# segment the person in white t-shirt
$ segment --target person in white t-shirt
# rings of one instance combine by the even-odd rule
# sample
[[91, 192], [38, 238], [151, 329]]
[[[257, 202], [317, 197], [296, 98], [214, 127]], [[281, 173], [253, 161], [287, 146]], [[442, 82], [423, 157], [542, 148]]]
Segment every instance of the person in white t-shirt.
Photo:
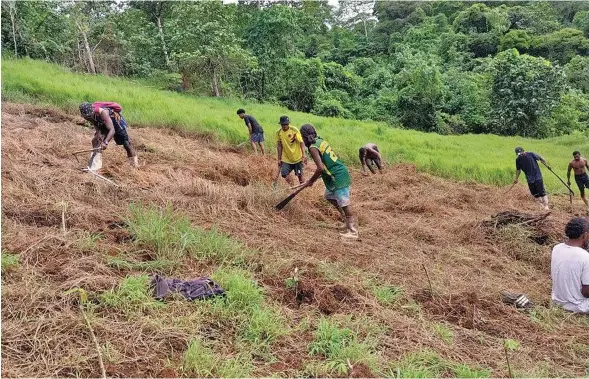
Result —
[[552, 291], [552, 298], [553, 302], [572, 312], [589, 314], [589, 252], [586, 250], [589, 245], [589, 221], [580, 217], [574, 218], [568, 222], [565, 228], [565, 234], [568, 238], [566, 242], [556, 245], [553, 249], [551, 263]]

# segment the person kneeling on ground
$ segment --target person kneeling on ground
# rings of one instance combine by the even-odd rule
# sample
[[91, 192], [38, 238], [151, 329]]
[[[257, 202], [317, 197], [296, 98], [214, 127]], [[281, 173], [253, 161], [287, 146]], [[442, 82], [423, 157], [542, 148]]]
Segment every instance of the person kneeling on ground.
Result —
[[92, 145], [95, 150], [91, 155], [88, 165], [88, 169], [95, 171], [102, 168], [102, 150], [106, 149], [110, 141], [114, 138], [117, 145], [121, 145], [125, 148], [130, 164], [134, 167], [138, 167], [138, 158], [127, 131], [127, 123], [121, 113], [122, 108], [119, 104], [112, 102], [96, 102], [92, 104], [86, 102], [79, 106], [80, 112], [83, 118], [92, 123], [96, 131], [92, 141]]
[[589, 206], [589, 202], [587, 200], [585, 196], [585, 188], [589, 188], [589, 177], [586, 172], [585, 168], [589, 168], [589, 164], [587, 160], [581, 157], [580, 151], [574, 151], [573, 154], [574, 159], [570, 161], [567, 171], [567, 183], [570, 187], [570, 178], [571, 170], [574, 170], [574, 175], [575, 181], [579, 189], [581, 197], [586, 206]]
[[544, 187], [542, 174], [537, 161], [540, 161], [549, 168], [549, 167], [545, 160], [534, 152], [525, 152], [522, 147], [515, 147], [515, 153], [517, 154], [516, 163], [516, 171], [513, 183], [517, 184], [520, 173], [524, 170], [530, 192], [545, 210], [549, 210], [548, 196], [547, 195]]
[[372, 174], [376, 173], [373, 167], [375, 164], [381, 174], [382, 174], [382, 160], [381, 155], [376, 144], [368, 143], [359, 149], [359, 158], [362, 165], [362, 174], [366, 176], [367, 174], [366, 170], [367, 165]]
[[552, 290], [552, 298], [553, 302], [561, 306], [566, 310], [578, 313], [589, 313], [589, 253], [587, 250], [589, 243], [589, 221], [580, 217], [574, 218], [568, 222], [565, 228], [566, 241], [555, 246], [552, 251], [551, 266]]
[[256, 143], [260, 148], [260, 150], [263, 156], [265, 154], [264, 145], [264, 133], [263, 129], [258, 122], [253, 116], [246, 114], [245, 109], [237, 109], [237, 115], [242, 119], [243, 119], [248, 130], [250, 137], [250, 142], [253, 150], [257, 155], [257, 148]]
[[304, 142], [316, 165], [316, 169], [312, 177], [302, 185], [306, 187], [310, 187], [321, 176], [326, 187], [325, 198], [338, 209], [346, 221], [347, 233], [339, 233], [343, 238], [358, 239], [358, 231], [356, 223], [356, 219], [351, 209], [350, 202], [350, 192], [351, 178], [347, 168], [339, 159], [328, 143], [318, 136], [314, 127], [310, 124], [306, 124], [301, 127], [300, 131]]

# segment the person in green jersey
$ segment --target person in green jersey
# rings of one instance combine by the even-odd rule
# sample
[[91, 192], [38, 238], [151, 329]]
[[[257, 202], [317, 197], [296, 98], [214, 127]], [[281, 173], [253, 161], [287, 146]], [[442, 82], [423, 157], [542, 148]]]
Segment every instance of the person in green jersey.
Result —
[[304, 142], [317, 167], [312, 177], [302, 185], [305, 187], [310, 187], [321, 176], [326, 187], [325, 198], [338, 209], [345, 218], [347, 231], [346, 233], [339, 233], [343, 238], [358, 239], [358, 231], [355, 218], [350, 205], [350, 192], [351, 178], [347, 168], [338, 157], [327, 142], [317, 135], [315, 128], [310, 124], [305, 124], [299, 129]]

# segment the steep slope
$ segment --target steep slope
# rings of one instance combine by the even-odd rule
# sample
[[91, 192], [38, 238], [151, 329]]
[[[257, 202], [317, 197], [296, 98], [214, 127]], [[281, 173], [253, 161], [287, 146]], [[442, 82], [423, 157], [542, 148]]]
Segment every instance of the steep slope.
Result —
[[[353, 169], [352, 204], [359, 216], [361, 242], [344, 242], [338, 238], [337, 213], [322, 199], [323, 185], [319, 183], [299, 195], [282, 213], [272, 207], [289, 192], [270, 188], [276, 164], [272, 157], [255, 156], [242, 149], [167, 129], [133, 128], [131, 132], [144, 166], [137, 170], [129, 169], [123, 149], [111, 147], [104, 153], [104, 175], [120, 184], [120, 189], [83, 171], [70, 152], [87, 147], [93, 132], [78, 125], [79, 119], [58, 111], [26, 105], [2, 104], [2, 175], [3, 249], [19, 256], [20, 264], [3, 275], [2, 306], [2, 376], [100, 376], [96, 351], [74, 297], [65, 292], [77, 287], [86, 289], [93, 305], [92, 320], [109, 376], [175, 376], [187, 373], [184, 351], [194, 337], [211, 339], [223, 357], [239, 355], [245, 349], [232, 328], [230, 317], [216, 323], [198, 317], [204, 304], [173, 301], [163, 310], [144, 310], [134, 313], [106, 306], [99, 295], [116, 287], [125, 277], [158, 270], [118, 267], [109, 263], [112, 257], [126, 256], [146, 263], [154, 259], [154, 249], [136, 244], [124, 224], [132, 202], [171, 208], [204, 229], [216, 227], [255, 253], [246, 267], [264, 291], [266, 302], [279, 311], [289, 332], [269, 345], [271, 358], [253, 354], [251, 375], [314, 375], [308, 363], [323, 360], [307, 353], [319, 320], [326, 317], [356, 326], [360, 336], [373, 339], [376, 362], [355, 365], [361, 376], [394, 374], [395, 363], [408, 353], [432, 351], [447, 361], [490, 369], [493, 376], [507, 375], [502, 339], [515, 339], [522, 345], [512, 356], [512, 366], [519, 375], [575, 376], [584, 374], [588, 332], [586, 319], [545, 308], [550, 300], [549, 253], [572, 213], [584, 210], [580, 201], [571, 207], [567, 199], [554, 197], [554, 211], [531, 227], [521, 224], [502, 228], [481, 222], [505, 210], [541, 215], [522, 184], [510, 192], [490, 186], [461, 184], [419, 173], [410, 165], [389, 166], [384, 175], [363, 177]], [[224, 262], [187, 256], [164, 274], [189, 279], [215, 272]], [[500, 290], [524, 291], [541, 306], [530, 316], [500, 303]], [[372, 282], [402, 290], [402, 300], [388, 304], [379, 300]], [[90, 249], [82, 245], [89, 235], [102, 235]], [[284, 282], [295, 274], [298, 282], [295, 291]], [[63, 211], [67, 232], [61, 232]], [[442, 338], [441, 328], [452, 337]], [[434, 292], [430, 297], [428, 279]]]

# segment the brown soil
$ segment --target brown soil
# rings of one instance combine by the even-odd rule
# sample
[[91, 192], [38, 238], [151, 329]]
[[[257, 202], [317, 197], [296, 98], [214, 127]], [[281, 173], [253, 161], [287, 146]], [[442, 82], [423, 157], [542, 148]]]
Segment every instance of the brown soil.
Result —
[[[123, 226], [129, 203], [138, 201], [170, 206], [188, 216], [194, 224], [207, 228], [213, 225], [260, 253], [260, 268], [254, 274], [272, 302], [282, 305], [283, 312], [293, 324], [324, 315], [366, 315], [387, 327], [379, 339], [380, 354], [391, 362], [408, 352], [428, 348], [453, 361], [492, 368], [494, 376], [506, 376], [502, 338], [518, 339], [523, 346], [511, 359], [517, 372], [534, 373], [540, 361], [551, 369], [537, 375], [583, 376], [586, 355], [569, 347], [576, 342], [587, 345], [589, 331], [577, 323], [564, 324], [555, 331], [540, 327], [528, 316], [501, 303], [500, 290], [525, 292], [537, 303], [550, 303], [549, 267], [513, 257], [513, 244], [493, 238], [494, 228], [481, 222], [503, 211], [542, 214], [521, 185], [506, 195], [496, 187], [444, 180], [417, 172], [411, 164], [388, 166], [384, 174], [364, 177], [353, 167], [352, 204], [359, 217], [361, 242], [348, 242], [338, 239], [337, 212], [322, 199], [323, 185], [319, 182], [296, 197], [281, 213], [272, 207], [287, 195], [284, 182], [279, 192], [271, 189], [275, 166], [273, 157], [256, 156], [234, 147], [214, 142], [211, 137], [167, 129], [133, 128], [129, 131], [140, 152], [141, 169], [130, 170], [123, 149], [114, 145], [104, 152], [104, 174], [120, 185], [119, 189], [83, 171], [70, 152], [87, 148], [93, 132], [79, 125], [80, 119], [57, 111], [26, 105], [2, 104], [2, 248], [20, 255], [21, 266], [2, 277], [2, 376], [100, 376], [94, 346], [77, 307], [64, 292], [78, 286], [95, 294], [111, 288], [130, 273], [106, 266], [106, 257], [130, 250], [134, 242]], [[192, 334], [143, 320], [130, 321], [118, 314], [101, 314], [94, 331], [101, 344], [108, 344], [119, 353], [119, 359], [107, 366], [107, 374], [116, 377], [175, 377], [180, 375], [178, 360]], [[279, 340], [273, 353], [282, 364], [256, 364], [255, 376], [295, 375], [303, 370], [312, 333], [304, 332]], [[548, 256], [552, 245], [559, 240], [566, 220], [584, 208], [580, 200], [572, 208], [564, 198], [551, 198], [555, 210], [539, 225], [530, 225], [538, 239], [525, 242], [537, 247], [538, 255]], [[400, 288], [422, 309], [418, 317], [403, 306], [381, 307], [363, 285], [364, 277], [349, 272], [361, 272]], [[80, 230], [103, 234], [105, 238], [91, 252], [78, 247], [75, 236]], [[214, 268], [187, 261], [174, 272], [178, 277], [189, 278], [211, 273]], [[454, 344], [447, 345], [431, 333], [431, 322], [446, 322], [454, 331]], [[341, 281], [330, 280], [316, 270], [318, 264], [346, 270]], [[296, 267], [302, 268], [298, 287], [289, 289], [284, 284]], [[374, 376], [368, 367], [355, 364], [353, 377]], [[60, 231], [63, 201], [68, 233], [64, 236]], [[428, 285], [422, 265], [426, 267], [433, 286], [433, 298], [426, 291]], [[313, 165], [304, 170], [308, 178]]]

